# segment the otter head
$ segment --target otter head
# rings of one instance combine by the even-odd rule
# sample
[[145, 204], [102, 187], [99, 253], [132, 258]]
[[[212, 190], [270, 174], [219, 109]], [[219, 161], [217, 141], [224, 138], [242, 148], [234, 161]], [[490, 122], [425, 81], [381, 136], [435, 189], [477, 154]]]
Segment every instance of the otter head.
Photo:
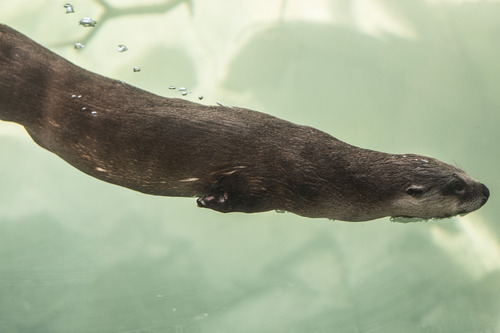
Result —
[[397, 196], [393, 202], [391, 216], [395, 217], [428, 219], [435, 218], [446, 218], [458, 215], [464, 215], [478, 209], [485, 204], [489, 197], [489, 190], [485, 185], [473, 179], [462, 170], [456, 167], [428, 157], [409, 154], [405, 155], [395, 155], [396, 163], [403, 172]]

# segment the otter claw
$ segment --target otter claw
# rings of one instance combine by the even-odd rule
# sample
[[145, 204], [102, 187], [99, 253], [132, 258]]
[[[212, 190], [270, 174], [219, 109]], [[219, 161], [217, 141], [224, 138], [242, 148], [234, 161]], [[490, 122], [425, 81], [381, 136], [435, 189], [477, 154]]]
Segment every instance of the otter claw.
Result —
[[228, 198], [228, 196], [227, 192], [226, 192], [221, 195], [212, 195], [200, 197], [197, 199], [197, 203], [198, 207], [209, 208], [215, 209], [216, 206], [221, 206], [225, 204]]

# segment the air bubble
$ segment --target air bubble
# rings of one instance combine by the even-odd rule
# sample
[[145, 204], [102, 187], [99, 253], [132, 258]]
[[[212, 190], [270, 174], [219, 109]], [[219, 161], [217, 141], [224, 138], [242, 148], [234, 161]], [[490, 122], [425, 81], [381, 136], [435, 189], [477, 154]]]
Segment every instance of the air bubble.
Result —
[[199, 100], [203, 100], [204, 97], [200, 95], [199, 97], [198, 95], [198, 98]]
[[91, 115], [94, 117], [98, 116], [97, 115], [97, 112], [95, 111], [91, 111]]
[[85, 45], [81, 43], [77, 42], [79, 43], [75, 43], [74, 46], [75, 49], [81, 49], [85, 47]]
[[287, 213], [286, 212], [285, 210], [277, 209], [276, 208], [275, 212], [281, 214]]
[[81, 25], [84, 27], [95, 27], [97, 23], [96, 21], [89, 17], [85, 17], [81, 19], [79, 23]]
[[70, 4], [68, 3], [63, 6], [66, 10], [66, 14], [73, 13], [74, 13], [74, 7]]
[[169, 86], [169, 88], [167, 89], [174, 90], [177, 88], [175, 86]]
[[128, 49], [125, 45], [121, 44], [119, 45], [118, 46], [118, 52], [122, 52], [120, 53], [127, 51]]
[[137, 67], [133, 67], [133, 72], [140, 72], [141, 70], [141, 68]]
[[188, 90], [184, 87], [181, 87], [177, 90], [181, 91], [185, 91]]
[[184, 96], [185, 96], [189, 93], [187, 91], [183, 91], [180, 93]]

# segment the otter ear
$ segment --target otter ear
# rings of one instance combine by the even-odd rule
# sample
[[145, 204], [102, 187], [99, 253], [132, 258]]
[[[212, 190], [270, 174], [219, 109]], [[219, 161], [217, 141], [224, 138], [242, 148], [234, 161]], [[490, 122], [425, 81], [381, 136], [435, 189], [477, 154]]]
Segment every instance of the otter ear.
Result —
[[417, 185], [411, 185], [406, 189], [406, 193], [411, 196], [417, 198], [419, 198], [425, 192], [425, 188], [423, 186]]

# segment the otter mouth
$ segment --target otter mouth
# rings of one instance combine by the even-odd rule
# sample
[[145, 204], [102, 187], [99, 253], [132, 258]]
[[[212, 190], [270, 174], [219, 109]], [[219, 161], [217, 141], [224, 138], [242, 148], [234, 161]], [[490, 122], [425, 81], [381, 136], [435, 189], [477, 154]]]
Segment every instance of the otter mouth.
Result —
[[450, 214], [439, 217], [424, 218], [420, 217], [408, 216], [391, 216], [390, 219], [391, 222], [409, 223], [416, 222], [426, 222], [430, 220], [438, 220], [449, 219], [456, 216], [462, 217], [467, 215], [471, 212], [464, 210], [462, 210], [453, 215]]

